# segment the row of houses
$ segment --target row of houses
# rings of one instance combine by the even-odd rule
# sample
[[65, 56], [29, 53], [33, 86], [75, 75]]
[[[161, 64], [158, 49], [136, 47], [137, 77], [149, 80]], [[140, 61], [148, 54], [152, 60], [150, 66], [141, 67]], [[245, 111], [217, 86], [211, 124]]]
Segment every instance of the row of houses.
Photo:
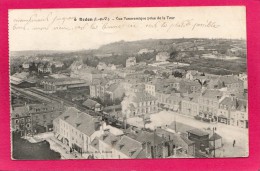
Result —
[[53, 121], [55, 138], [67, 145], [70, 149], [70, 151], [76, 151], [81, 154], [84, 158], [107, 159], [119, 159], [142, 158], [156, 158], [195, 157], [199, 151], [202, 152], [208, 150], [208, 151], [222, 147], [222, 142], [218, 143], [216, 142], [222, 138], [214, 139], [215, 143], [214, 148], [209, 144], [212, 144], [212, 135], [206, 131], [200, 130], [178, 123], [178, 131], [173, 129], [172, 125], [158, 128], [155, 131], [151, 132], [144, 131], [134, 127], [130, 127], [124, 130], [121, 130], [111, 126], [102, 121], [101, 118], [91, 116], [74, 108], [69, 108], [60, 115]]
[[26, 104], [23, 106], [13, 107], [11, 111], [11, 115], [12, 129], [14, 131], [20, 132], [22, 136], [27, 135], [33, 135], [38, 133], [47, 132], [53, 131], [53, 120], [63, 113], [65, 109], [63, 105], [63, 104], [56, 103], [54, 104]]

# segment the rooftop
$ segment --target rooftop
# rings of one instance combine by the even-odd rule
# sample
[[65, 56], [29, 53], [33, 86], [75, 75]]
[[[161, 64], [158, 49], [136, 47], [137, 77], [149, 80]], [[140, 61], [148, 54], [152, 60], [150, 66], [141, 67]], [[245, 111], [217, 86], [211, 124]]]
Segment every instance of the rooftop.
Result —
[[204, 136], [209, 135], [209, 133], [201, 129], [199, 129], [195, 128], [195, 129], [188, 130], [187, 132], [198, 136]]
[[51, 83], [57, 85], [63, 85], [78, 84], [84, 84], [87, 82], [84, 80], [80, 80], [82, 79], [67, 77], [69, 78], [60, 78], [54, 79], [56, 78], [44, 79], [43, 81]]

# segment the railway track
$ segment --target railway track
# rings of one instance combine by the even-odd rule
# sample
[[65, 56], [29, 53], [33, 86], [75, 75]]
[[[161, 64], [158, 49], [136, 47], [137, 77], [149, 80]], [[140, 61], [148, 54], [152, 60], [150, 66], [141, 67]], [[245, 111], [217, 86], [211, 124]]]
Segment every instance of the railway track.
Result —
[[[47, 94], [38, 90], [34, 88], [29, 88], [23, 89], [13, 86], [12, 85], [11, 89], [21, 94], [28, 96], [32, 98], [36, 98], [42, 101], [49, 103], [57, 102], [58, 103], [63, 103], [65, 106], [70, 107], [74, 107], [80, 110], [80, 111], [85, 112], [92, 116], [101, 116], [103, 120], [104, 120], [109, 124], [118, 128], [124, 129], [123, 128], [124, 122], [119, 120], [115, 118], [110, 116], [110, 115], [103, 112], [96, 112], [85, 107], [81, 105], [77, 104], [65, 99], [55, 96], [51, 94]], [[130, 124], [126, 124], [127, 129], [130, 125], [131, 126]]]

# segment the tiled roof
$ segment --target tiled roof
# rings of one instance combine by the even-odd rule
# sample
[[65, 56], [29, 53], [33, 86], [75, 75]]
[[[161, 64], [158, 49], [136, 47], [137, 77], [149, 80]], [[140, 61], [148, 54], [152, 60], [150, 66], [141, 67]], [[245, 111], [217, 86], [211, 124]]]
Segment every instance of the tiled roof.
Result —
[[209, 133], [201, 129], [199, 129], [195, 128], [195, 129], [188, 130], [187, 132], [193, 134], [194, 134], [198, 136], [202, 136], [209, 135]]
[[209, 139], [210, 141], [219, 140], [217, 139], [222, 139], [222, 138], [219, 134], [215, 133], [214, 132], [214, 136], [213, 134]]
[[99, 140], [96, 136], [96, 138], [94, 138], [92, 142], [90, 143], [90, 147], [91, 146], [96, 149], [99, 150]]
[[115, 148], [117, 150], [129, 157], [132, 158], [137, 158], [137, 157], [142, 150], [142, 144], [139, 142], [129, 137], [124, 135], [119, 141], [116, 145]]
[[164, 139], [157, 135], [158, 134], [142, 131], [137, 132], [139, 133], [131, 133], [127, 136], [129, 136], [137, 141], [141, 143], [148, 142], [149, 142], [153, 145], [156, 144], [154, 145], [161, 144], [164, 140]]
[[62, 85], [77, 84], [82, 84], [86, 83], [85, 81], [77, 78], [73, 78], [69, 77], [68, 78], [64, 78], [52, 79], [45, 79], [44, 81], [52, 83], [56, 85]]
[[146, 92], [138, 92], [137, 94], [136, 92], [133, 98], [133, 101], [138, 103], [141, 102], [148, 101], [152, 101], [156, 100], [156, 98], [148, 93]]
[[105, 90], [109, 92], [114, 92], [120, 85], [121, 84], [115, 83], [111, 85]]
[[11, 110], [11, 114], [12, 118], [16, 118], [16, 115], [19, 115], [19, 117], [23, 117], [28, 115], [29, 113], [29, 111], [27, 107], [25, 106], [21, 106], [23, 107], [14, 107], [12, 111]]
[[247, 100], [243, 99], [239, 99], [235, 97], [225, 97], [220, 103], [220, 104], [227, 105], [229, 109], [230, 108], [234, 106], [235, 106], [235, 109], [239, 110], [244, 108], [245, 110], [247, 107]]
[[99, 137], [100, 141], [101, 141], [112, 147], [113, 146], [115, 146], [118, 141], [119, 143], [120, 138], [117, 136], [109, 132], [106, 132], [102, 135], [101, 135], [100, 139]]
[[198, 99], [200, 95], [199, 93], [190, 93], [192, 94], [188, 94], [188, 95], [183, 97], [183, 100], [190, 101], [196, 103], [198, 102]]
[[223, 92], [222, 92], [218, 90], [205, 90], [202, 94], [203, 97], [210, 98], [219, 99], [223, 96]]
[[238, 83], [238, 82], [242, 83], [243, 81], [234, 76], [222, 76], [218, 79], [221, 81], [225, 83], [226, 84]]
[[95, 107], [96, 104], [100, 104], [99, 103], [91, 99], [87, 99], [82, 105], [83, 105], [90, 108]]
[[179, 94], [172, 93], [167, 99], [168, 100], [172, 100], [180, 102], [182, 100], [182, 96]]
[[78, 130], [85, 134], [89, 136], [93, 134], [96, 130], [95, 126], [95, 122], [100, 122], [98, 118], [95, 118], [90, 115], [89, 115], [86, 113], [82, 112], [77, 109], [73, 107], [71, 107], [67, 109], [63, 114], [58, 117], [63, 120]]

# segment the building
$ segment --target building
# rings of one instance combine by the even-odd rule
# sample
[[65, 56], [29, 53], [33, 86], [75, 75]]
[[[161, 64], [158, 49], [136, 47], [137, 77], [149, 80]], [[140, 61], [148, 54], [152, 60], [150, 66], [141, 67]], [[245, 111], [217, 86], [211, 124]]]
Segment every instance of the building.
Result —
[[130, 67], [136, 65], [136, 58], [134, 57], [129, 57], [126, 61], [126, 67]]
[[52, 61], [51, 64], [52, 65], [56, 68], [62, 68], [64, 65], [64, 63], [60, 61]]
[[164, 84], [164, 80], [160, 79], [152, 79], [154, 80], [145, 83], [145, 91], [153, 96], [156, 96], [156, 92], [159, 90], [161, 90], [165, 83]]
[[51, 79], [46, 79], [42, 80], [43, 89], [46, 91], [53, 92], [61, 91], [65, 91], [71, 89], [83, 89], [87, 87], [88, 86], [85, 81], [85, 80], [74, 78], [69, 77], [67, 78], [61, 78], [55, 79], [49, 78]]
[[67, 145], [67, 147], [71, 149], [72, 151], [76, 151], [81, 154], [86, 155], [87, 158], [89, 155], [90, 145], [93, 140], [97, 137], [98, 137], [103, 133], [106, 126], [107, 125], [103, 122], [102, 122], [100, 118], [96, 118], [86, 113], [82, 112], [77, 109], [73, 107], [66, 109], [60, 116], [59, 116], [53, 121], [54, 129], [54, 134], [57, 139]]
[[170, 58], [170, 54], [167, 52], [159, 52], [156, 56], [156, 61], [164, 62], [168, 60]]
[[122, 136], [122, 137], [118, 143], [117, 143], [115, 147], [115, 151], [117, 151], [117, 154], [120, 159], [143, 158], [147, 158], [146, 156], [146, 152], [141, 143], [127, 136]]
[[101, 79], [105, 77], [107, 75], [105, 74], [104, 74], [100, 71], [95, 68], [89, 67], [84, 67], [83, 63], [82, 65], [78, 64], [79, 65], [74, 64], [77, 65], [72, 68], [76, 68], [79, 67], [79, 69], [71, 70], [71, 77], [85, 80], [86, 83], [90, 85], [93, 81], [97, 79]]
[[140, 49], [138, 52], [139, 55], [143, 54], [152, 53], [155, 51], [151, 49], [152, 50], [146, 49]]
[[223, 99], [224, 95], [225, 94], [221, 91], [217, 90], [205, 90], [199, 97], [198, 101], [199, 105], [199, 116], [206, 121], [217, 121], [218, 110], [219, 106], [219, 102]]
[[248, 89], [248, 81], [247, 74], [246, 73], [242, 73], [238, 75], [238, 78], [243, 81], [244, 89]]
[[247, 100], [236, 98], [238, 97], [232, 96], [230, 97], [226, 97], [221, 101], [219, 105], [218, 116], [218, 122], [230, 125], [237, 126], [243, 128], [248, 128], [248, 113]]
[[28, 109], [24, 106], [20, 107], [16, 107], [12, 108], [11, 113], [11, 127], [12, 131], [20, 132], [22, 137], [23, 136], [26, 135], [31, 134], [32, 127], [32, 123], [31, 116], [28, 111]]
[[29, 73], [23, 72], [21, 73], [17, 73], [11, 76], [10, 77], [10, 81], [11, 85], [12, 85], [16, 86], [20, 88], [24, 88], [35, 87], [36, 85], [36, 80], [34, 78], [30, 77], [29, 78]]
[[99, 62], [99, 63], [96, 68], [99, 70], [103, 70], [107, 69], [107, 65], [103, 62]]
[[103, 108], [102, 105], [95, 101], [91, 99], [87, 99], [82, 105], [96, 112], [102, 111]]
[[215, 133], [213, 135], [213, 131], [210, 135], [209, 140], [209, 150], [215, 150], [223, 147], [223, 143], [222, 138], [219, 134]]
[[236, 95], [240, 94], [244, 92], [244, 82], [241, 80], [232, 75], [233, 76], [224, 76], [220, 77], [220, 81], [223, 83], [224, 87], [226, 87], [228, 92], [232, 93], [230, 94], [234, 94]]
[[105, 94], [105, 100], [115, 101], [117, 99], [121, 100], [123, 98], [125, 91], [125, 90], [122, 84], [120, 83], [113, 83], [115, 84], [111, 84], [107, 89], [106, 87]]
[[180, 152], [183, 154], [185, 154], [191, 156], [195, 156], [195, 143], [192, 141], [188, 139], [186, 135], [177, 133], [173, 130], [167, 127], [158, 127], [160, 128], [156, 128], [156, 134], [165, 139], [166, 145], [165, 157], [167, 157], [175, 155], [179, 152]]
[[166, 102], [164, 108], [177, 112], [180, 112], [181, 110], [181, 103], [182, 97], [180, 93], [172, 93], [166, 98]]
[[[110, 95], [108, 97], [113, 99], [121, 97], [119, 98], [121, 98], [124, 92], [122, 89], [123, 86], [122, 85], [120, 82], [123, 80], [119, 78], [111, 79], [104, 78], [102, 79], [95, 79], [90, 86], [90, 97], [99, 98], [103, 101], [106, 99], [106, 95]], [[111, 94], [111, 98], [110, 96]]]
[[230, 115], [230, 125], [236, 126], [242, 128], [248, 128], [248, 104], [247, 100], [241, 99], [237, 99], [235, 104], [233, 104], [232, 109]]
[[14, 108], [14, 110], [12, 110], [12, 125], [13, 129], [21, 131], [25, 132], [24, 133], [24, 135], [33, 135], [39, 133], [52, 131], [53, 129], [53, 120], [61, 114], [64, 110], [63, 104], [59, 104], [55, 103], [56, 104], [26, 104], [25, 106]]
[[145, 158], [162, 158], [166, 155], [164, 153], [166, 148], [164, 143], [166, 142], [165, 139], [159, 136], [158, 136], [156, 132], [148, 132], [140, 130], [137, 127], [136, 129], [132, 127], [133, 128], [129, 128], [126, 132], [127, 132], [127, 136], [130, 137], [138, 142], [142, 144], [142, 148], [145, 150]]
[[31, 62], [24, 62], [22, 65], [22, 66], [25, 71], [29, 71], [30, 63]]
[[183, 97], [181, 101], [181, 113], [185, 115], [191, 116], [193, 117], [199, 115], [199, 108], [198, 99], [200, 94], [198, 93], [193, 93]]
[[52, 69], [50, 63], [42, 63], [38, 65], [38, 73], [41, 74], [51, 74], [52, 73]]
[[228, 75], [230, 76], [220, 76], [217, 78], [210, 79], [210, 80], [207, 87], [209, 89], [217, 89], [226, 88], [226, 91], [230, 94], [236, 95], [243, 94], [244, 92], [244, 82], [238, 78], [232, 75]]
[[187, 131], [188, 135], [188, 139], [194, 142], [195, 144], [196, 151], [197, 150], [204, 151], [209, 148], [209, 133], [207, 133], [207, 132], [200, 129], [194, 128], [196, 129], [194, 129]]
[[195, 80], [197, 75], [198, 77], [200, 74], [198, 71], [194, 70], [188, 70], [185, 76], [186, 79], [191, 80]]
[[158, 103], [156, 98], [146, 92], [138, 92], [134, 93], [126, 94], [126, 96], [122, 102], [121, 101], [122, 108], [122, 112], [127, 118], [139, 116], [143, 116], [149, 114], [158, 112]]

